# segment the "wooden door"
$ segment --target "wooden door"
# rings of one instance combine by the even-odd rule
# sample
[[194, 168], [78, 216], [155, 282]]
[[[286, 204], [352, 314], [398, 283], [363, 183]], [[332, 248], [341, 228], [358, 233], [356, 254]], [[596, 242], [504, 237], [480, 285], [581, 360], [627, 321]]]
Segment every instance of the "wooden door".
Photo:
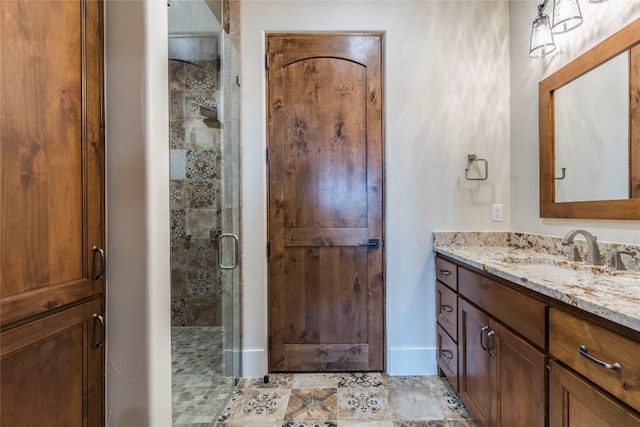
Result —
[[[281, 35], [275, 34], [267, 37], [269, 197], [269, 326], [271, 371], [374, 371], [384, 369], [384, 302], [383, 249], [382, 35], [308, 34]], [[379, 246], [364, 246], [370, 242], [379, 241]]]
[[492, 366], [495, 362], [495, 357], [492, 358], [488, 350], [490, 326], [490, 318], [464, 299], [460, 299], [458, 303], [459, 311], [459, 318], [458, 322], [459, 328], [458, 336], [459, 350], [459, 370], [458, 374], [459, 388], [459, 394], [463, 402], [471, 412], [475, 420], [481, 425], [487, 427], [491, 425], [491, 411], [495, 393], [491, 379]]
[[501, 427], [544, 427], [547, 413], [545, 388], [546, 370], [545, 356], [531, 345], [512, 333], [498, 322], [491, 321], [491, 330], [495, 332], [494, 348], [490, 349], [496, 356], [495, 371], [491, 373], [493, 389], [497, 391], [497, 397], [493, 403], [492, 426]]
[[103, 2], [91, 0], [42, 1], [21, 0], [0, 0], [0, 283], [0, 307], [2, 392], [2, 421], [15, 426], [40, 424], [72, 426], [103, 425], [104, 346], [93, 332], [95, 326], [103, 338], [104, 286], [104, 163], [102, 83], [103, 57]]
[[638, 415], [608, 395], [603, 393], [596, 387], [552, 361], [550, 364], [551, 368], [549, 376], [549, 427], [609, 427], [613, 426], [640, 427], [640, 419]]

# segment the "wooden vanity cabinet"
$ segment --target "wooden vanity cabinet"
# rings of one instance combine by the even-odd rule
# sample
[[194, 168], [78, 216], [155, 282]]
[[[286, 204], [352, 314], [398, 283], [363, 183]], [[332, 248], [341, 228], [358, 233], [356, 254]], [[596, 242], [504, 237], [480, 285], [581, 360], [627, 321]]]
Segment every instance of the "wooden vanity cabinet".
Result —
[[606, 427], [611, 426], [640, 427], [640, 419], [637, 415], [623, 407], [619, 402], [602, 392], [599, 388], [579, 377], [552, 360], [550, 364], [549, 385], [549, 427]]
[[[440, 370], [456, 388], [460, 397], [478, 424], [487, 427], [501, 426], [506, 427], [544, 427], [547, 415], [546, 384], [547, 377], [545, 348], [546, 338], [546, 304], [461, 266], [457, 266], [456, 273], [457, 333], [455, 343], [446, 330], [451, 327], [450, 316], [442, 312], [442, 302], [451, 301], [452, 290], [440, 282], [436, 283], [438, 322], [438, 363]], [[456, 354], [457, 369], [448, 369], [455, 359], [444, 360], [443, 350], [446, 355]], [[436, 257], [436, 267], [449, 261]], [[455, 351], [449, 349], [456, 344]], [[455, 271], [449, 267], [446, 271]]]
[[436, 264], [436, 302], [437, 324], [436, 328], [437, 344], [437, 353], [438, 373], [442, 376], [446, 376], [453, 388], [458, 392], [458, 346], [457, 327], [458, 310], [457, 283], [457, 265], [438, 257], [435, 262]]
[[[446, 375], [457, 387], [458, 394], [478, 424], [484, 427], [619, 427], [640, 427], [640, 333], [588, 313], [486, 273], [445, 259], [438, 255], [436, 259], [437, 270], [438, 341], [440, 373]], [[457, 322], [443, 306], [452, 305], [455, 299], [457, 307]], [[457, 334], [449, 332], [455, 323]]]
[[551, 308], [549, 318], [549, 353], [554, 360], [551, 366], [549, 391], [550, 397], [550, 427], [565, 427], [576, 426], [593, 427], [606, 425], [617, 426], [640, 426], [640, 343], [629, 339], [613, 331], [558, 309]]
[[544, 426], [546, 414], [545, 373], [545, 355], [531, 344], [512, 332], [501, 323], [479, 309], [461, 297], [459, 304], [459, 395], [478, 423], [486, 427], [492, 426]]

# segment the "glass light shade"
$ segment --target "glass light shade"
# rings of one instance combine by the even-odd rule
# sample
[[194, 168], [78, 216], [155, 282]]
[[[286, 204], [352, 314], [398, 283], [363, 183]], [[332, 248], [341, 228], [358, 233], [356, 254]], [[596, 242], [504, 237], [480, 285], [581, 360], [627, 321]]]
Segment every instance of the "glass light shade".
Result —
[[577, 0], [555, 0], [553, 14], [553, 20], [552, 33], [555, 34], [565, 33], [575, 28], [581, 24], [583, 20], [578, 2]]
[[589, 0], [589, 3], [597, 4], [599, 3], [603, 3], [609, 0]]
[[537, 58], [542, 57], [552, 52], [556, 49], [552, 34], [548, 15], [540, 13], [533, 22], [532, 27], [529, 56], [532, 58]]

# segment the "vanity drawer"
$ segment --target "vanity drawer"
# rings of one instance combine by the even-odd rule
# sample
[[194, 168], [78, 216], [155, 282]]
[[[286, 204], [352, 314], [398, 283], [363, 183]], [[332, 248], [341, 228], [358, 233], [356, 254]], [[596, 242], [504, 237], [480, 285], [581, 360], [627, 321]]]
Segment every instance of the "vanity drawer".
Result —
[[439, 324], [437, 326], [437, 344], [438, 354], [437, 358], [439, 367], [444, 373], [450, 383], [457, 392], [458, 390], [458, 356], [457, 345]]
[[446, 286], [439, 282], [436, 282], [436, 302], [437, 320], [441, 327], [457, 342], [457, 294]]
[[479, 274], [460, 267], [458, 271], [459, 281], [459, 293], [471, 302], [487, 312], [522, 335], [541, 348], [545, 348], [546, 330], [546, 305], [541, 302]]
[[[549, 350], [550, 354], [618, 398], [636, 409], [640, 410], [640, 343], [628, 339], [606, 329], [588, 322], [556, 309], [551, 309], [549, 324]], [[588, 355], [608, 364], [618, 363], [621, 368], [617, 370], [600, 365], [596, 362], [588, 359], [587, 355], [581, 354], [579, 350], [583, 345]]]
[[448, 286], [456, 292], [458, 288], [457, 277], [457, 267], [456, 265], [441, 258], [436, 257], [435, 261], [436, 269], [436, 278], [440, 281]]

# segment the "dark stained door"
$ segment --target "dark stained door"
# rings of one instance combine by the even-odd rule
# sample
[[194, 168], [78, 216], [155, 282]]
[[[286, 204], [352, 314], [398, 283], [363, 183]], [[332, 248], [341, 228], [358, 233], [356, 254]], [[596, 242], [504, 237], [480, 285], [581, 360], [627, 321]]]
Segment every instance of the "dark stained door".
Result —
[[374, 371], [384, 369], [383, 205], [382, 36], [378, 34], [274, 34], [267, 37], [268, 64], [269, 240], [269, 297], [270, 371]]

